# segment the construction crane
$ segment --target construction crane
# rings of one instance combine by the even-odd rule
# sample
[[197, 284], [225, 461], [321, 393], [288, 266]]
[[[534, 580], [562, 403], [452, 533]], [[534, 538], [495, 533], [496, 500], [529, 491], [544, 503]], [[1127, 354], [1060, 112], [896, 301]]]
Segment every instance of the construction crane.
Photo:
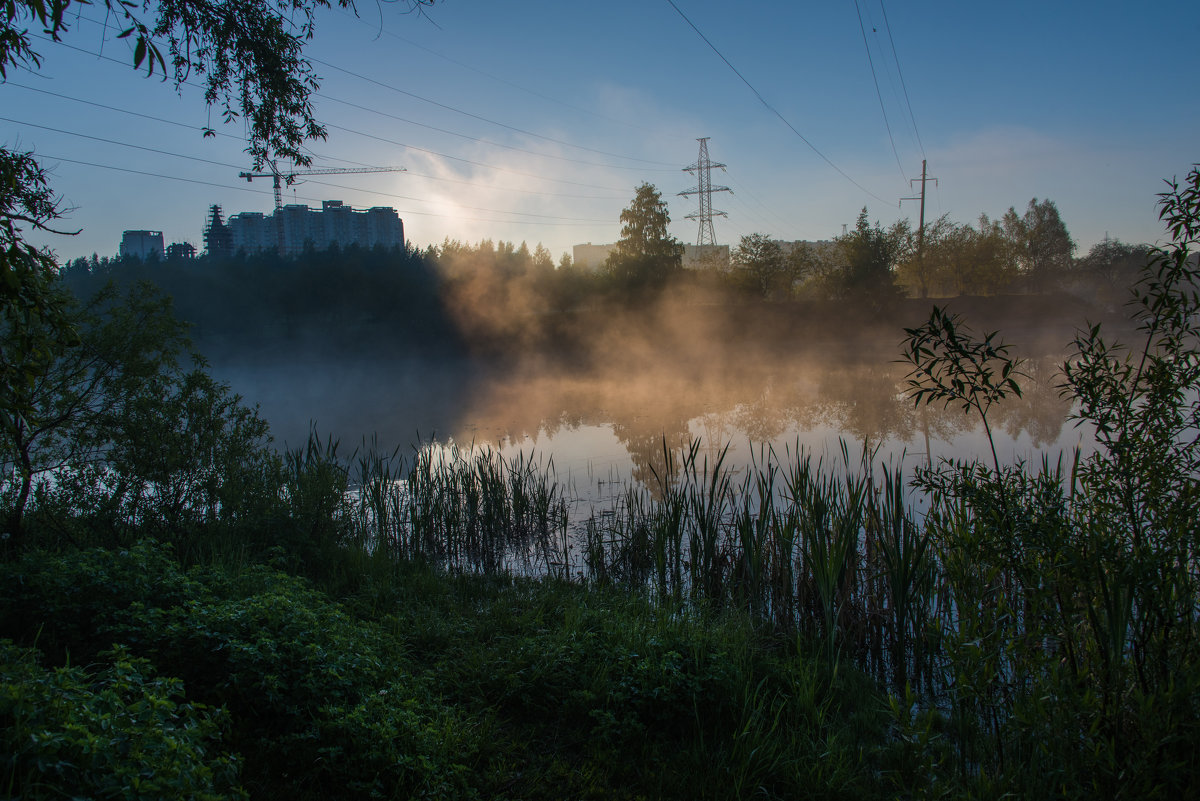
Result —
[[298, 176], [372, 173], [406, 171], [405, 167], [373, 167], [351, 168], [329, 168], [281, 171], [274, 163], [269, 162], [270, 172], [240, 172], [238, 177], [245, 178], [249, 183], [255, 178], [273, 178], [273, 183], [275, 210], [282, 209], [282, 199], [281, 186], [284, 181], [289, 183]]

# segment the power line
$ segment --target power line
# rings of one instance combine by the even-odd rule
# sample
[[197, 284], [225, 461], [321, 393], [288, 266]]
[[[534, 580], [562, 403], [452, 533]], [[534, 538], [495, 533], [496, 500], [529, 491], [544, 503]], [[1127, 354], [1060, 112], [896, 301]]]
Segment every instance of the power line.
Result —
[[327, 123], [325, 127], [372, 139], [399, 147], [475, 166], [525, 177], [530, 177], [545, 181], [616, 192], [624, 191], [618, 188], [598, 186], [594, 184], [585, 183], [547, 177], [531, 173], [496, 166], [463, 158], [440, 153], [421, 147], [400, 142], [377, 135]]
[[[155, 116], [85, 99], [9, 81], [5, 85], [59, 98], [157, 122], [184, 128], [194, 131], [204, 131], [203, 127]], [[241, 137], [213, 130], [211, 135], [243, 141]]]
[[[550, 154], [545, 154], [514, 146], [508, 145], [419, 122], [331, 96], [317, 91], [315, 96], [384, 117], [437, 132], [492, 146], [514, 151], [537, 157], [609, 169], [647, 171], [644, 167], [614, 165], [588, 161]], [[654, 171], [668, 172], [671, 170], [649, 170]]]
[[716, 47], [676, 4], [673, 0], [665, 0], [709, 47], [751, 91], [765, 108], [779, 119], [803, 142], [817, 155], [844, 178], [866, 194], [888, 205], [894, 205], [861, 185], [834, 163], [794, 127], [783, 115], [770, 105], [764, 97]]
[[[307, 55], [309, 61], [343, 73], [358, 79], [434, 106], [524, 135], [559, 145], [614, 158], [656, 166], [663, 169], [653, 171], [672, 172], [677, 168], [669, 163], [638, 158], [588, 147], [516, 127], [437, 101], [416, 94], [379, 80], [352, 71]], [[44, 36], [38, 36], [44, 40], [115, 63], [124, 64], [120, 60]], [[79, 14], [78, 19], [97, 25], [104, 25], [101, 21]], [[538, 156], [549, 158], [565, 158], [531, 151], [522, 151]], [[441, 129], [436, 130], [470, 139], [476, 138]], [[611, 165], [595, 165], [618, 169], [635, 169]], [[185, 81], [185, 84], [203, 90], [204, 87]], [[338, 100], [326, 94], [316, 93], [328, 99]]]
[[[16, 83], [8, 82], [7, 85], [107, 110], [195, 131], [201, 129], [193, 125], [117, 107], [47, 90]], [[503, 187], [503, 191], [519, 193], [583, 199], [619, 199], [619, 195], [581, 195], [515, 188]], [[413, 177], [421, 177], [432, 180], [471, 186], [481, 186], [477, 182], [473, 182], [420, 173], [410, 172]], [[339, 161], [365, 167], [370, 165], [325, 155], [321, 159]], [[241, 137], [214, 131], [214, 135], [241, 141]], [[59, 131], [71, 135], [83, 135], [68, 131]], [[172, 154], [188, 158], [194, 157], [181, 154]], [[614, 189], [610, 191], [616, 192], [621, 190]], [[17, 123], [33, 125], [32, 123]], [[115, 142], [124, 145], [128, 143]], [[101, 140], [108, 142], [112, 140]]]
[[906, 181], [908, 180], [900, 160], [882, 96], [868, 40], [865, 31], [859, 0], [854, 1], [863, 41], [881, 111], [893, 153], [902, 176]]
[[[575, 105], [554, 97], [539, 92], [463, 62], [388, 30], [382, 30], [382, 18], [378, 35], [386, 35], [404, 43], [410, 47], [421, 50], [457, 66], [536, 97], [586, 115], [634, 129], [646, 131], [652, 130], [644, 126], [598, 113], [591, 109]], [[374, 28], [375, 26], [352, 12], [339, 9], [339, 13], [364, 25]]]
[[221, 167], [225, 167], [234, 170], [241, 169], [238, 165], [173, 152], [96, 136], [9, 118], [0, 116], [0, 121], [36, 128], [43, 130], [90, 140], [144, 151], [177, 158], [181, 158]]
[[[551, 182], [584, 187], [609, 192], [625, 192], [624, 188], [602, 186], [594, 184], [564, 180], [502, 167], [446, 154], [342, 126], [327, 123], [325, 127], [377, 140], [389, 144], [446, 159], [461, 162], [483, 168]], [[120, 60], [60, 41], [54, 43], [66, 48], [115, 63], [123, 65]], [[196, 88], [204, 89], [190, 81], [183, 84]], [[422, 176], [437, 180], [450, 180], [432, 176]], [[533, 155], [541, 155], [529, 151]], [[54, 41], [47, 38], [46, 41]]]
[[556, 144], [602, 155], [653, 165], [670, 167], [669, 163], [627, 156], [584, 146], [529, 131], [503, 123], [436, 101], [429, 99], [379, 80], [363, 75], [316, 58], [310, 57], [310, 61], [389, 90], [455, 113], [515, 132]]
[[[228, 185], [191, 178], [111, 165], [90, 161], [46, 154], [41, 154], [40, 158], [50, 161], [61, 162], [168, 180], [215, 187], [266, 196], [274, 195], [271, 190], [262, 190], [235, 185]], [[487, 219], [412, 210], [397, 210], [401, 214], [447, 218], [464, 221], [527, 225], [535, 224], [574, 227], [583, 227], [582, 223], [565, 218], [550, 218], [564, 221], [555, 222]], [[307, 201], [321, 202], [321, 198], [309, 196], [297, 196]], [[514, 213], [501, 210], [479, 209], [504, 214]], [[367, 190], [355, 190], [370, 194], [380, 194]], [[609, 223], [608, 219], [600, 222]]]
[[925, 153], [913, 111], [906, 84], [904, 79], [886, 11], [884, 0], [879, 0], [884, 21], [897, 70], [915, 136], [923, 157]]
[[[237, 170], [240, 166], [188, 155], [105, 138], [4, 117], [0, 116], [0, 121], [31, 127], [71, 136], [159, 154]], [[463, 208], [494, 213], [541, 217], [573, 222], [577, 221], [582, 222], [603, 223], [609, 221], [592, 219], [564, 217], [556, 215], [543, 215], [477, 207], [463, 206]], [[332, 187], [361, 192], [378, 196], [392, 197], [420, 202], [428, 202], [417, 198], [378, 191], [361, 189], [334, 184], [324, 184]], [[321, 185], [322, 181], [310, 181]], [[216, 186], [225, 186], [221, 184], [210, 184]], [[144, 173], [150, 176], [154, 173]]]

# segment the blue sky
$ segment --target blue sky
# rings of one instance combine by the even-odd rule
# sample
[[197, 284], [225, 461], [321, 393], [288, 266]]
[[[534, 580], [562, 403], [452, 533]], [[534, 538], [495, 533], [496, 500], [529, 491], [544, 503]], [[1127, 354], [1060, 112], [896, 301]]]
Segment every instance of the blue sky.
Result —
[[[929, 160], [928, 220], [945, 213], [961, 223], [1023, 207], [1033, 198], [1054, 200], [1082, 253], [1106, 235], [1136, 243], [1162, 239], [1154, 201], [1165, 177], [1183, 176], [1200, 157], [1200, 91], [1190, 59], [1200, 35], [1200, 2], [1056, 2], [977, 3], [868, 0], [807, 3], [674, 0], [677, 7], [740, 74], [736, 74], [667, 0], [608, 2], [446, 0], [415, 14], [401, 2], [361, 3], [358, 18], [339, 11], [322, 12], [309, 51], [323, 80], [315, 110], [329, 128], [328, 141], [313, 143], [314, 167], [403, 166], [408, 172], [314, 177], [287, 190], [286, 203], [339, 199], [357, 207], [394, 206], [404, 219], [407, 238], [420, 247], [451, 238], [542, 242], [557, 258], [574, 244], [618, 239], [619, 215], [642, 180], [657, 185], [669, 202], [673, 233], [685, 243], [697, 240], [696, 199], [676, 196], [696, 183], [682, 168], [696, 161], [699, 137], [709, 137], [710, 157], [728, 166], [711, 179], [735, 192], [713, 195], [717, 241], [735, 246], [742, 235], [759, 232], [783, 239], [826, 239], [838, 235], [866, 205], [873, 220], [917, 219], [910, 183]], [[122, 229], [162, 229], [167, 240], [197, 243], [210, 203], [230, 213], [271, 210], [270, 183], [237, 178], [248, 165], [241, 123], [222, 126], [193, 86], [180, 89], [132, 72], [130, 46], [100, 25], [97, 8], [84, 6], [64, 44], [38, 43], [45, 62], [40, 72], [11, 71], [0, 93], [0, 139], [41, 154], [78, 237], [36, 237], [63, 257], [116, 253]], [[203, 139], [199, 128], [212, 122], [221, 136]]]

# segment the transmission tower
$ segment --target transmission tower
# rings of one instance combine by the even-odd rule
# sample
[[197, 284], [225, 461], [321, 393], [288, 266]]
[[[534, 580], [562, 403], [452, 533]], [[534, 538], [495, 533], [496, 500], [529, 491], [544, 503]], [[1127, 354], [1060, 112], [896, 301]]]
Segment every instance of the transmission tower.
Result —
[[698, 161], [682, 171], [697, 174], [698, 186], [679, 193], [679, 196], [699, 195], [700, 211], [686, 215], [686, 219], [699, 219], [698, 246], [716, 244], [712, 219], [714, 215], [728, 216], [726, 212], [712, 209], [711, 197], [713, 192], [733, 192], [727, 186], [712, 187], [710, 175], [712, 169], [719, 168], [725, 171], [726, 165], [712, 162], [709, 157], [707, 144], [709, 137], [704, 137], [697, 140], [700, 144]]

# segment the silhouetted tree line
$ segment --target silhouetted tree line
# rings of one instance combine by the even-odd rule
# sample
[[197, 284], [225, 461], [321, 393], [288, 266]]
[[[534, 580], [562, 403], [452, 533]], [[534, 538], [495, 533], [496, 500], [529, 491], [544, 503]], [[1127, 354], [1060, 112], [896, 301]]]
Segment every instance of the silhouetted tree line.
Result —
[[1067, 291], [1114, 308], [1126, 299], [1127, 290], [1150, 253], [1150, 245], [1134, 245], [1106, 239], [1080, 258], [1075, 257], [1076, 246], [1053, 201], [1033, 199], [1021, 215], [1012, 207], [997, 221], [982, 214], [975, 224], [955, 222], [946, 214], [928, 223], [921, 232], [905, 219], [885, 228], [871, 223], [864, 207], [853, 229], [829, 242], [785, 244], [758, 233], [745, 236], [734, 250], [724, 276], [726, 286], [749, 296], [771, 299], [808, 298], [830, 300], [867, 300], [877, 305], [904, 296], [922, 298], [1006, 294], [1032, 294]]
[[743, 237], [726, 264], [699, 270], [681, 269], [682, 245], [667, 232], [669, 217], [657, 189], [643, 183], [622, 216], [622, 236], [609, 260], [597, 270], [575, 267], [565, 253], [557, 265], [545, 246], [485, 239], [474, 244], [450, 239], [424, 250], [346, 247], [282, 257], [275, 253], [187, 259], [88, 258], [68, 262], [62, 274], [78, 298], [88, 298], [109, 280], [123, 286], [147, 279], [173, 298], [177, 315], [192, 325], [192, 336], [205, 353], [262, 351], [301, 340], [333, 350], [352, 348], [359, 352], [497, 353], [553, 343], [563, 349], [589, 334], [577, 317], [641, 309], [663, 297], [706, 304], [767, 300], [877, 310], [910, 298], [1070, 292], [1114, 309], [1124, 300], [1128, 285], [1149, 254], [1149, 247], [1105, 239], [1081, 259], [1053, 201], [1032, 199], [1022, 215], [1011, 208], [997, 221], [982, 215], [974, 225], [957, 223], [944, 214], [919, 232], [905, 219], [884, 228], [863, 208], [853, 229], [828, 242], [782, 243], [760, 233]]
[[415, 249], [349, 246], [282, 257], [273, 252], [219, 259], [203, 256], [193, 259], [88, 258], [69, 261], [62, 271], [65, 283], [78, 297], [86, 298], [110, 281], [124, 287], [147, 280], [173, 299], [175, 315], [191, 325], [191, 336], [204, 353], [265, 350], [302, 341], [317, 347], [375, 352], [398, 348], [438, 351], [457, 347], [456, 330], [445, 312], [436, 265], [425, 255]]

